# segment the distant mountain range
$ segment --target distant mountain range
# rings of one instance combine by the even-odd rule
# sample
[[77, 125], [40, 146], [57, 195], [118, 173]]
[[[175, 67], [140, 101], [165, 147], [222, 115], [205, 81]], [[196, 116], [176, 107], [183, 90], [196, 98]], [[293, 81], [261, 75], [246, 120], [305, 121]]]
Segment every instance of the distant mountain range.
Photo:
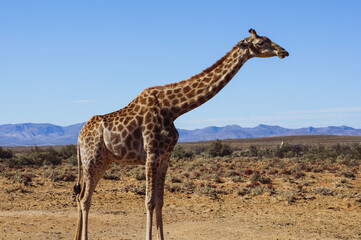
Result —
[[85, 123], [81, 123], [69, 126], [64, 127], [46, 123], [42, 124], [26, 123], [21, 124], [12, 124], [0, 125], [0, 146], [20, 146], [43, 145], [59, 145], [76, 144], [78, 135], [84, 124]]
[[[229, 139], [250, 138], [267, 137], [301, 135], [334, 135], [357, 136], [361, 136], [361, 129], [355, 129], [347, 126], [315, 128], [313, 127], [294, 129], [283, 128], [279, 126], [259, 125], [253, 128], [243, 128], [237, 125], [229, 125], [224, 127], [208, 127], [201, 129], [190, 130], [178, 129], [180, 136], [179, 141], [184, 142], [205, 141], [219, 139]], [[0, 125], [0, 146], [20, 146], [43, 145], [59, 145], [76, 144], [78, 135], [84, 123], [81, 123], [64, 127], [51, 124], [43, 124], [26, 123], [22, 124], [12, 124]]]
[[178, 129], [180, 136], [179, 140], [183, 142], [204, 141], [219, 139], [236, 139], [251, 138], [270, 137], [283, 136], [306, 135], [333, 135], [356, 136], [361, 136], [361, 129], [356, 129], [349, 127], [345, 126], [335, 127], [334, 126], [319, 128], [310, 127], [306, 128], [292, 129], [283, 128], [279, 126], [259, 125], [253, 128], [244, 128], [237, 125], [230, 125], [223, 127], [207, 127], [202, 129], [188, 130]]

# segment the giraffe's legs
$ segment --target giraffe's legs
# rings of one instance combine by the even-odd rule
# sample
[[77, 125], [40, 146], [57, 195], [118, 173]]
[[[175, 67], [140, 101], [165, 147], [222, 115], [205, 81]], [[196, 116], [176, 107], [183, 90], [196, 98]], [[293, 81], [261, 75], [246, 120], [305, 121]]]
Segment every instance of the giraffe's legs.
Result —
[[83, 157], [83, 159], [89, 164], [83, 164], [83, 178], [82, 189], [80, 194], [77, 199], [79, 211], [78, 225], [75, 239], [80, 240], [80, 239], [84, 240], [88, 240], [88, 217], [89, 211], [91, 204], [91, 198], [97, 184], [111, 164], [112, 162], [98, 155], [98, 157], [94, 159], [90, 160]]

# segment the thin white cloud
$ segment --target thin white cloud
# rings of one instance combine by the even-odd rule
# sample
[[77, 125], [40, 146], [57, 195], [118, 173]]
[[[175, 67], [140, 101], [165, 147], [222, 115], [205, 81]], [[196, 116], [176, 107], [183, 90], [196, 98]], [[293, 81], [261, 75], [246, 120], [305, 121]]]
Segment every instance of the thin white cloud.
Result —
[[332, 108], [324, 109], [308, 110], [290, 111], [285, 111], [275, 112], [275, 114], [301, 114], [320, 113], [348, 113], [361, 112], [361, 107], [345, 107], [343, 108]]
[[94, 102], [94, 100], [88, 99], [81, 99], [79, 100], [75, 100], [74, 103], [80, 103], [78, 104], [89, 103]]

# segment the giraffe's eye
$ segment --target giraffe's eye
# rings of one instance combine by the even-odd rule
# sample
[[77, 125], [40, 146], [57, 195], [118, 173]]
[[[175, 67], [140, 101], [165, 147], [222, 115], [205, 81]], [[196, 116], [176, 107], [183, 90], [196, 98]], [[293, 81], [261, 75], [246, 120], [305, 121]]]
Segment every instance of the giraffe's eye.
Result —
[[264, 43], [265, 42], [261, 41], [257, 43], [258, 46], [262, 46]]

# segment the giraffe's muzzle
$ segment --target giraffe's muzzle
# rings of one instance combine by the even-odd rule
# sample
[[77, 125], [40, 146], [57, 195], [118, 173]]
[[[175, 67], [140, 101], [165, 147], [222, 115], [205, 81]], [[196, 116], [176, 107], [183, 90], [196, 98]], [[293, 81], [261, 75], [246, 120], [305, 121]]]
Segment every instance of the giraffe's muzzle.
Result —
[[279, 51], [277, 54], [278, 57], [282, 59], [289, 56], [289, 53], [287, 51], [283, 50], [284, 51]]

